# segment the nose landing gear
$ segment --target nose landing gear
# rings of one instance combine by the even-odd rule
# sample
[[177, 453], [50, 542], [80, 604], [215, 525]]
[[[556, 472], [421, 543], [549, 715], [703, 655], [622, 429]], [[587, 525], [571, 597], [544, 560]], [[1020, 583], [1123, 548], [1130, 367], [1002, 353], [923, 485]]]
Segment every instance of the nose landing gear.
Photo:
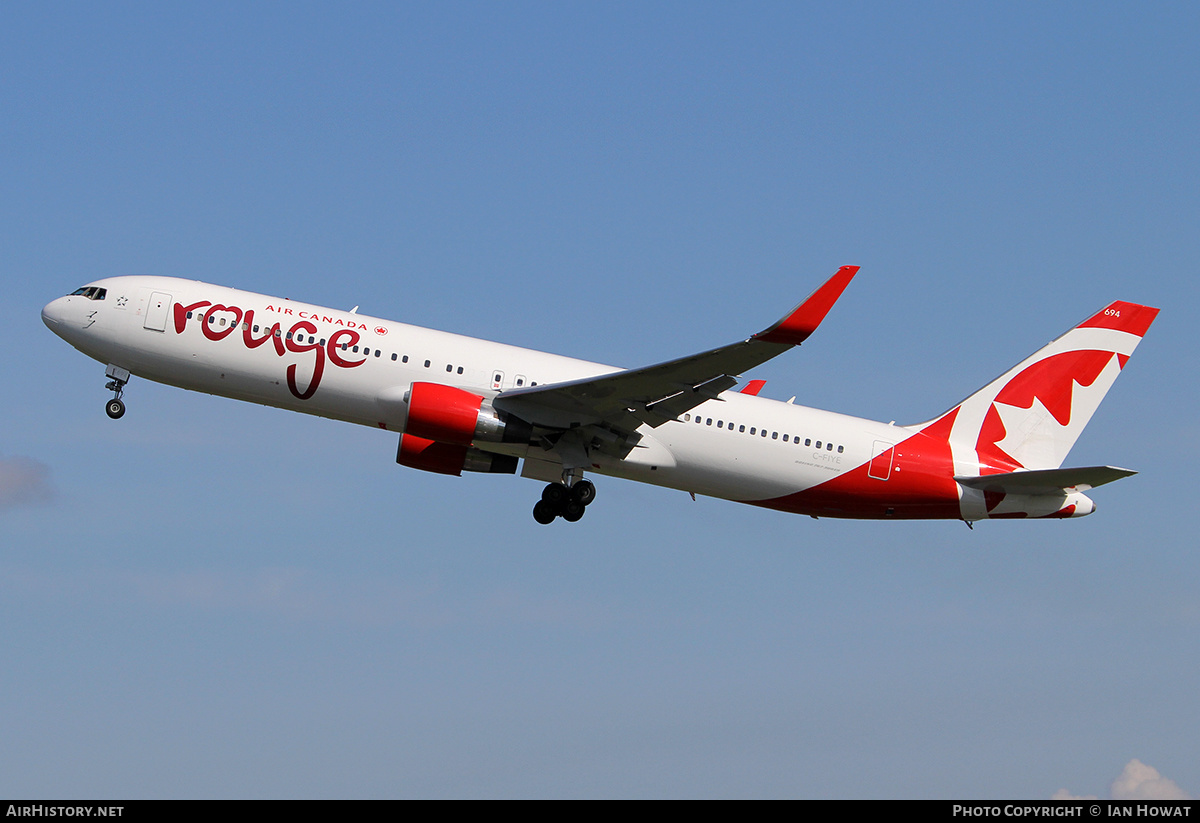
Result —
[[125, 387], [131, 375], [127, 370], [113, 365], [108, 365], [105, 375], [111, 379], [104, 388], [114, 392], [114, 397], [106, 403], [106, 414], [112, 419], [119, 419], [125, 412], [125, 406], [121, 398]]
[[541, 498], [534, 507], [533, 512], [534, 519], [540, 524], [547, 525], [560, 516], [568, 522], [576, 522], [581, 519], [586, 507], [596, 498], [596, 489], [593, 483], [584, 479], [578, 479], [570, 487], [563, 483], [551, 483], [544, 488]]

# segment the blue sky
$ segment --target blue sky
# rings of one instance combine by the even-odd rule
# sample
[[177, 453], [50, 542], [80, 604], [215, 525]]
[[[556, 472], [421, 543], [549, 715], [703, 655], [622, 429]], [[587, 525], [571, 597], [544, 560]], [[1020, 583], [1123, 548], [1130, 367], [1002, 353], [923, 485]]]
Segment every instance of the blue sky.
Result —
[[[8, 403], [0, 420], [0, 795], [57, 797], [552, 796], [1048, 797], [1059, 789], [1100, 796], [1135, 757], [1195, 796], [1200, 562], [1189, 522], [1196, 455], [1197, 157], [1200, 14], [1192, 4], [370, 4], [37, 4], [0, 9], [0, 325]], [[149, 272], [214, 282], [621, 365], [642, 365], [729, 342], [768, 325], [843, 263], [864, 268], [821, 330], [803, 347], [755, 371], [771, 397], [904, 423], [931, 417], [1114, 298], [1164, 310], [1068, 460], [1131, 467], [1141, 474], [1096, 492], [1098, 514], [1077, 522], [956, 524], [817, 521], [600, 478], [598, 500], [581, 524], [538, 527], [529, 515], [540, 486], [517, 478], [430, 476], [394, 465], [394, 435], [133, 381], [119, 424], [104, 417], [103, 370], [45, 330], [37, 313], [46, 302], [100, 276]]]

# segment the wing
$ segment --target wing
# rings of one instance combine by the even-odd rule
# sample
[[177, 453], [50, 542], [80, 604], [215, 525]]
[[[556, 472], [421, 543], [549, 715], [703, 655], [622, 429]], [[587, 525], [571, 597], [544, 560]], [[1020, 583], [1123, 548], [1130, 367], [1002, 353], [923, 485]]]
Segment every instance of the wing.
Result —
[[585, 379], [506, 391], [494, 399], [494, 407], [540, 426], [565, 429], [598, 424], [619, 432], [633, 432], [643, 423], [655, 428], [736, 385], [740, 374], [802, 343], [815, 331], [858, 270], [858, 266], [845, 266], [778, 322], [750, 338], [701, 353], [650, 366]]

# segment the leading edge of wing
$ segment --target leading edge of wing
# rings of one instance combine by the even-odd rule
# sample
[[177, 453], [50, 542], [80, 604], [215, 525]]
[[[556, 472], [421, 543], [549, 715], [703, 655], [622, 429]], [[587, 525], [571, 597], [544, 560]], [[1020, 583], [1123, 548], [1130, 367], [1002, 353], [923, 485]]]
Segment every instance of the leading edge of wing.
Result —
[[644, 422], [655, 428], [738, 384], [737, 376], [803, 342], [816, 330], [860, 268], [856, 266], [843, 266], [827, 281], [779, 321], [754, 336], [732, 344], [657, 364], [584, 379], [505, 391], [494, 399], [494, 405], [531, 423], [558, 428], [600, 423], [631, 431]]

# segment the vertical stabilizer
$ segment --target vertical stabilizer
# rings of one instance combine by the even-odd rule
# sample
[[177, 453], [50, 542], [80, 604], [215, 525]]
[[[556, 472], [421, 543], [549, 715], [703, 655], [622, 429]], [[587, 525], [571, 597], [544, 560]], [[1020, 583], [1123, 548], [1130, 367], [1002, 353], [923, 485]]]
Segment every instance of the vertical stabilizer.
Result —
[[1157, 314], [1157, 309], [1117, 300], [1020, 363], [958, 405], [949, 437], [957, 475], [984, 475], [1032, 469], [1058, 469]]

